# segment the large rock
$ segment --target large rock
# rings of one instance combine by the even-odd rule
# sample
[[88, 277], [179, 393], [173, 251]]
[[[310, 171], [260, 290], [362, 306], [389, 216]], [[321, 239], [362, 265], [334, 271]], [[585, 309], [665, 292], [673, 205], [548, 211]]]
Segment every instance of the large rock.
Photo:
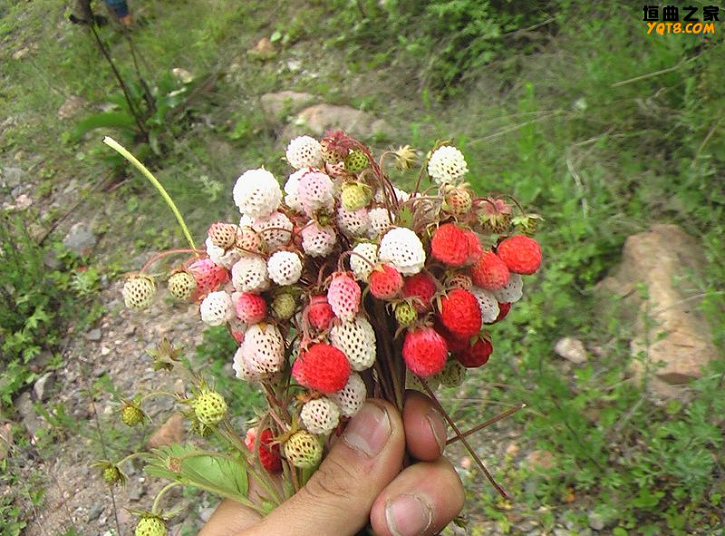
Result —
[[623, 300], [622, 321], [631, 323], [634, 327], [634, 338], [630, 344], [633, 357], [642, 356], [646, 359], [632, 359], [632, 371], [640, 379], [648, 366], [654, 374], [650, 386], [657, 395], [664, 397], [678, 396], [682, 391], [677, 387], [701, 376], [703, 368], [711, 361], [719, 357], [709, 325], [698, 309], [702, 300], [697, 283], [706, 266], [705, 256], [697, 240], [675, 225], [654, 225], [650, 231], [631, 236], [626, 240], [621, 264], [613, 275], [602, 281], [598, 286], [604, 296], [618, 296]]
[[286, 128], [282, 136], [282, 140], [287, 140], [299, 135], [308, 134], [323, 136], [328, 130], [342, 130], [353, 137], [361, 139], [368, 139], [378, 136], [393, 136], [394, 132], [390, 125], [384, 121], [367, 112], [357, 110], [351, 107], [326, 104], [318, 104], [304, 109], [298, 114], [293, 123]]

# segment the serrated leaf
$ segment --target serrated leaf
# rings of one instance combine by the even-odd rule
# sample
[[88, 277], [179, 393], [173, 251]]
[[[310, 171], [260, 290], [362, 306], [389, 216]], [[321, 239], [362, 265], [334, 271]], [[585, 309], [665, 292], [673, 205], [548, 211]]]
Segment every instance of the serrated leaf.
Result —
[[237, 500], [247, 499], [248, 493], [248, 479], [246, 462], [243, 458], [234, 456], [200, 451], [188, 446], [176, 445], [155, 450], [152, 459], [145, 469], [149, 475], [163, 478], [208, 491], [222, 497]]

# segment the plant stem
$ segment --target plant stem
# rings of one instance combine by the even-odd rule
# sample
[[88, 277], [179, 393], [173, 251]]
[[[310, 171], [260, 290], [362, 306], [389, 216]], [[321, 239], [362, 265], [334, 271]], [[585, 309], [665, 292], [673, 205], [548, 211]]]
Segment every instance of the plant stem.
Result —
[[103, 138], [103, 142], [115, 150], [136, 167], [152, 184], [156, 188], [175, 216], [192, 250], [197, 249], [186, 224], [176, 205], [163, 186], [149, 170], [126, 149], [111, 137], [107, 136]]
[[157, 495], [153, 503], [151, 513], [154, 514], [158, 514], [158, 507], [161, 499], [168, 491], [177, 486], [182, 485], [178, 482], [172, 482], [165, 486]]
[[469, 436], [508, 417], [513, 415], [527, 406], [523, 403], [502, 413], [486, 421], [463, 433], [459, 436], [453, 436], [447, 440], [446, 445], [452, 444], [461, 439]]

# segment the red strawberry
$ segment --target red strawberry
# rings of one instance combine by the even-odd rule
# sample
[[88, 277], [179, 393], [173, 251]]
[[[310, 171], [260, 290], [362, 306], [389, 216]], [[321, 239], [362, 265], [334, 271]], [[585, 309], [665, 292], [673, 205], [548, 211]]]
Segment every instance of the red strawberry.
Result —
[[351, 373], [351, 365], [343, 352], [328, 344], [320, 343], [312, 345], [306, 352], [301, 353], [293, 365], [292, 372], [293, 377], [303, 386], [320, 392], [324, 394], [333, 394], [345, 387]]
[[434, 375], [440, 372], [444, 369], [446, 363], [448, 352], [448, 348], [446, 342], [441, 335], [436, 332], [433, 328], [428, 327], [424, 327], [418, 330], [408, 332], [405, 339], [402, 352], [406, 365], [410, 371], [419, 376], [426, 378]]
[[402, 291], [404, 297], [412, 300], [413, 305], [419, 313], [424, 312], [431, 309], [432, 301], [437, 289], [433, 278], [427, 273], [421, 272], [405, 279]]
[[274, 474], [282, 472], [282, 463], [279, 444], [274, 444], [274, 437], [272, 431], [269, 429], [265, 429], [257, 439], [260, 443], [259, 448], [259, 458], [262, 465], [269, 473]]
[[230, 277], [227, 270], [214, 264], [210, 259], [202, 259], [195, 262], [188, 267], [188, 272], [192, 274], [197, 283], [197, 287], [194, 299], [199, 302], [210, 293], [217, 290], [223, 285], [229, 281]]
[[260, 322], [266, 318], [267, 314], [267, 303], [263, 297], [257, 294], [247, 292], [243, 292], [238, 297], [236, 303], [236, 311], [239, 318], [243, 323], [252, 325]]
[[485, 251], [470, 271], [475, 285], [484, 289], [491, 291], [501, 289], [509, 283], [510, 277], [510, 273], [508, 268], [501, 258], [491, 251]]
[[505, 319], [508, 315], [512, 307], [512, 303], [499, 303], [499, 313], [497, 317], [494, 322], [491, 322], [491, 324], [497, 323]]
[[467, 348], [461, 351], [455, 353], [455, 358], [463, 365], [468, 368], [476, 368], [484, 365], [488, 362], [489, 358], [493, 351], [493, 345], [488, 339], [481, 338]]
[[386, 264], [382, 264], [379, 269], [373, 270], [368, 278], [368, 282], [371, 293], [376, 299], [389, 300], [397, 296], [403, 287], [403, 279], [401, 274], [394, 268], [390, 265]]
[[431, 254], [433, 258], [449, 266], [456, 267], [464, 266], [469, 257], [469, 240], [466, 231], [451, 223], [440, 226], [435, 232], [431, 241]]
[[480, 241], [476, 233], [472, 231], [467, 231], [466, 236], [468, 241], [469, 249], [468, 257], [466, 263], [467, 264], [475, 264], [478, 260], [484, 253], [484, 251]]
[[307, 309], [308, 321], [313, 328], [318, 331], [324, 331], [330, 328], [332, 321], [335, 317], [331, 307], [325, 296], [314, 296], [311, 300]]
[[479, 333], [482, 326], [482, 320], [481, 311], [478, 301], [474, 295], [467, 291], [462, 289], [454, 289], [441, 299], [439, 316], [444, 326], [454, 335], [460, 338], [469, 338]]
[[502, 241], [497, 248], [497, 254], [503, 261], [511, 272], [523, 275], [530, 275], [536, 273], [540, 268], [542, 261], [542, 249], [536, 240], [524, 235], [516, 235]]

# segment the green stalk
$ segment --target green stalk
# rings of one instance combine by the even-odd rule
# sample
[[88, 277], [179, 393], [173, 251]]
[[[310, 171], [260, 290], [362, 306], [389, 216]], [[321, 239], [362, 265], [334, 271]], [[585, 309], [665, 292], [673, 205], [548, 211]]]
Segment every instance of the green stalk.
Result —
[[105, 135], [103, 142], [115, 150], [136, 167], [152, 184], [156, 188], [175, 216], [182, 230], [186, 239], [193, 250], [197, 249], [186, 224], [176, 205], [163, 186], [149, 170], [126, 149], [111, 137]]

